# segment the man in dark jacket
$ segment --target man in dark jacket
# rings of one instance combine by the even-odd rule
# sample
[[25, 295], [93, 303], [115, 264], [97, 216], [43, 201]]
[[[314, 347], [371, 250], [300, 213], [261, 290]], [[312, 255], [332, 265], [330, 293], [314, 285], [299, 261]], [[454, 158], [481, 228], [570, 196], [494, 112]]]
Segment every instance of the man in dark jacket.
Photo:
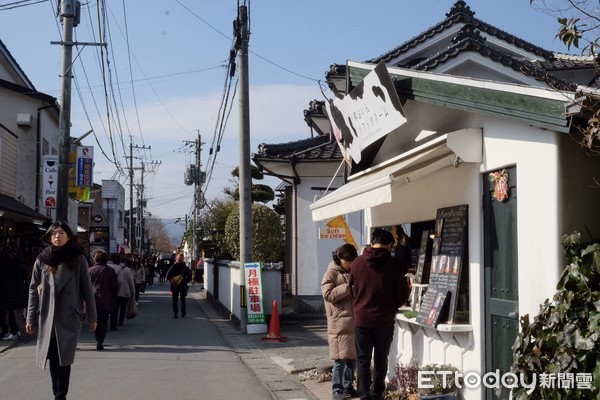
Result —
[[[404, 277], [405, 273], [392, 256], [390, 250], [394, 243], [394, 236], [389, 232], [382, 229], [375, 229], [371, 235], [371, 245], [366, 247], [362, 255], [355, 259], [350, 275], [350, 284], [353, 289], [354, 299], [354, 319], [356, 338], [358, 391], [362, 400], [376, 400], [383, 399], [388, 362], [388, 356], [393, 337], [397, 309], [407, 300], [409, 293], [407, 282]], [[372, 356], [374, 365], [373, 382], [371, 387], [370, 367]]]
[[187, 296], [188, 284], [191, 280], [191, 272], [184, 262], [184, 253], [178, 253], [175, 259], [175, 264], [167, 271], [166, 278], [171, 284], [170, 288], [172, 297], [172, 306], [175, 320], [176, 318], [177, 320], [179, 311], [178, 308], [178, 298], [180, 299], [181, 313], [182, 318], [185, 318], [186, 314], [186, 302], [185, 297]]

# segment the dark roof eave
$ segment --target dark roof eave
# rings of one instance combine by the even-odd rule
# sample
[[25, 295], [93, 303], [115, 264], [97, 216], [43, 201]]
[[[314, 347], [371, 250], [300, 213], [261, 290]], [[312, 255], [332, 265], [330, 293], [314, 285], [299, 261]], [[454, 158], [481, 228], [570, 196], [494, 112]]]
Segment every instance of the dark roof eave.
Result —
[[386, 62], [404, 53], [437, 34], [445, 30], [458, 23], [473, 24], [475, 28], [488, 34], [510, 43], [517, 47], [533, 53], [547, 59], [552, 59], [554, 55], [549, 51], [519, 38], [489, 24], [469, 14], [463, 12], [459, 12], [452, 15], [430, 28], [391, 50], [375, 58], [365, 61], [365, 63], [372, 63], [376, 64], [382, 61]]

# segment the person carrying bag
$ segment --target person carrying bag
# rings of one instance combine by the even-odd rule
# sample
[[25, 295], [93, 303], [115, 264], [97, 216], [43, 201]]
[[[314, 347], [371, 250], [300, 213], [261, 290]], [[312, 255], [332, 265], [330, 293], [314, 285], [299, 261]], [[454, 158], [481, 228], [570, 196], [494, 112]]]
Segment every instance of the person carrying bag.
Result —
[[181, 308], [181, 315], [184, 319], [186, 315], [186, 302], [185, 298], [187, 295], [187, 287], [192, 278], [191, 271], [186, 265], [184, 261], [184, 253], [178, 253], [175, 259], [175, 264], [167, 271], [166, 278], [171, 284], [170, 289], [172, 297], [172, 309], [174, 314], [174, 318], [177, 319], [179, 314], [179, 305]]

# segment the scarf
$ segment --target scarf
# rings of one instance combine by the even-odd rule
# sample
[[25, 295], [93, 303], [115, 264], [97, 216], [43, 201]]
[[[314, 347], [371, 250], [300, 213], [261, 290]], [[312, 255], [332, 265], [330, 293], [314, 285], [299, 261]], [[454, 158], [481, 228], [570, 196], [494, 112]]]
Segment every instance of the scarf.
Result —
[[70, 242], [61, 247], [57, 247], [53, 245], [47, 247], [38, 255], [37, 259], [49, 266], [56, 269], [60, 263], [65, 263], [70, 266], [69, 260], [70, 261], [82, 254], [81, 250]]

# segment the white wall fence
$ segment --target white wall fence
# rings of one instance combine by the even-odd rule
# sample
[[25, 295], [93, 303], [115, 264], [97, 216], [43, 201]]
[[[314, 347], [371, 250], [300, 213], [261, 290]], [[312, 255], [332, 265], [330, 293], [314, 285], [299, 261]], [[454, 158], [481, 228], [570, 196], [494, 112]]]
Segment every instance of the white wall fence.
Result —
[[[239, 320], [241, 315], [240, 298], [240, 288], [243, 278], [239, 261], [220, 260], [216, 261], [213, 259], [204, 259], [204, 285], [208, 298], [218, 302]], [[270, 315], [272, 311], [273, 300], [277, 300], [279, 315], [281, 312], [281, 277], [283, 269], [283, 262], [277, 263], [264, 263], [262, 270], [263, 298], [263, 304], [265, 315]]]

